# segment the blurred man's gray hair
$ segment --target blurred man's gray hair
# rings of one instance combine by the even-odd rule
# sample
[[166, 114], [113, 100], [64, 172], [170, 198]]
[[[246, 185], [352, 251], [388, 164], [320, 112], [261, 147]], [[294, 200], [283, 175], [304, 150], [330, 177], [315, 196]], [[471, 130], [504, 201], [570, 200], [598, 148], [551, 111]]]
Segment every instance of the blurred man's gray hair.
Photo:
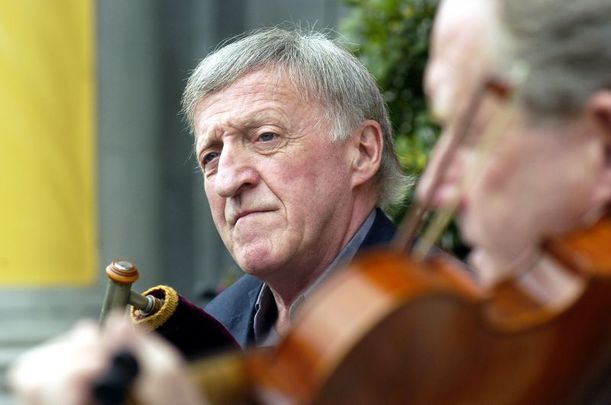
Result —
[[560, 121], [570, 119], [580, 112], [589, 97], [596, 91], [602, 89], [611, 89], [611, 0], [496, 0], [500, 2], [500, 19], [506, 30], [512, 57], [524, 63], [528, 70], [526, 81], [521, 87], [520, 96], [526, 110], [537, 117]]
[[386, 209], [402, 201], [409, 179], [402, 171], [394, 149], [392, 129], [384, 101], [375, 80], [361, 62], [349, 52], [322, 33], [272, 28], [253, 33], [222, 47], [202, 60], [189, 78], [183, 96], [183, 111], [192, 132], [195, 110], [201, 100], [230, 86], [245, 75], [263, 69], [272, 69], [287, 77], [306, 100], [317, 102], [327, 114], [323, 118], [333, 125], [332, 140], [346, 139], [363, 121], [370, 119], [378, 122], [383, 130], [384, 144], [381, 166], [376, 177], [378, 189], [378, 205]]

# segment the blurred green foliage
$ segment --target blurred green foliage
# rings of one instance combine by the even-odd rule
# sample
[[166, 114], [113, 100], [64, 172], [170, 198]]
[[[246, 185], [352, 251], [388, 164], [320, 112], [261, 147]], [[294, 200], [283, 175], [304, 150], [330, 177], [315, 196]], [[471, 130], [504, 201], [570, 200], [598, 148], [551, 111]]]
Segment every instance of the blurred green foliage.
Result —
[[432, 121], [427, 110], [422, 83], [424, 70], [428, 56], [428, 43], [437, 0], [344, 0], [350, 7], [350, 12], [340, 23], [340, 32], [357, 47], [352, 50], [374, 75], [380, 86], [388, 106], [396, 137], [396, 148], [403, 166], [408, 173], [416, 175], [420, 174], [426, 162], [429, 153], [437, 138], [438, 128]]
[[[438, 0], [343, 0], [349, 8], [349, 13], [340, 23], [339, 30], [350, 43], [355, 45], [351, 50], [367, 67], [377, 80], [389, 109], [390, 118], [395, 131], [395, 146], [404, 170], [417, 178], [422, 172], [440, 131], [428, 111], [423, 89], [423, 77], [428, 55], [428, 48], [434, 15], [438, 4]], [[440, 241], [441, 246], [454, 252], [461, 256], [464, 248], [459, 242], [455, 226], [453, 224]], [[403, 216], [413, 197], [413, 189], [407, 195], [406, 204], [391, 213], [397, 221]]]

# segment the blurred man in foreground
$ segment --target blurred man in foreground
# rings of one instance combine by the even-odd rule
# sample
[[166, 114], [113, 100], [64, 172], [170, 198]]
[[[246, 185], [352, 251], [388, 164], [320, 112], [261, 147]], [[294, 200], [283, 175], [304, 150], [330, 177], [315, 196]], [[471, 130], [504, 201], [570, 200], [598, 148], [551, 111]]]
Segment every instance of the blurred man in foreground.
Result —
[[[534, 283], [544, 289], [561, 289], [558, 300], [571, 300], [581, 289], [580, 282], [561, 269], [552, 269], [540, 250], [546, 238], [590, 225], [605, 212], [611, 196], [611, 163], [609, 151], [611, 127], [611, 76], [607, 73], [611, 67], [611, 47], [605, 39], [611, 28], [603, 10], [611, 10], [611, 2], [604, 0], [586, 0], [577, 5], [563, 0], [490, 2], [477, 0], [463, 2], [448, 0], [442, 4], [435, 30], [425, 84], [433, 109], [445, 129], [421, 183], [419, 195], [432, 194], [433, 205], [438, 207], [457, 204], [462, 238], [473, 247], [471, 261], [484, 285], [492, 285], [512, 273], [525, 270], [524, 284], [532, 277], [550, 277], [560, 283]], [[509, 95], [485, 95], [467, 136], [458, 143], [447, 170], [439, 174], [440, 159], [456, 135], [462, 112], [479, 87], [490, 78], [503, 81], [515, 100], [515, 107], [510, 104]], [[512, 107], [516, 111], [485, 150], [476, 147], [500, 113]], [[469, 34], [460, 32], [466, 23], [479, 28], [479, 34], [469, 38]], [[480, 10], [479, 18], [469, 21], [464, 16], [467, 8]], [[467, 55], [458, 51], [462, 39], [473, 50]], [[436, 176], [441, 176], [441, 184], [433, 191], [429, 190]]]
[[[433, 109], [444, 129], [418, 190], [418, 196], [436, 208], [456, 209], [461, 236], [472, 249], [469, 260], [481, 286], [494, 294], [509, 283], [541, 313], [555, 314], [558, 326], [573, 307], [585, 308], [588, 297], [605, 308], [590, 308], [580, 319], [598, 319], [583, 322], [582, 330], [569, 331], [565, 344], [542, 346], [543, 351], [556, 347], [553, 357], [582, 353], [573, 364], [586, 358], [591, 348], [577, 343], [583, 336], [591, 336], [598, 353], [575, 372], [573, 381], [561, 380], [571, 372], [569, 366], [560, 370], [547, 363], [540, 372], [551, 397], [556, 391], [575, 396], [562, 401], [608, 403], [611, 399], [609, 346], [611, 303], [586, 294], [611, 276], [608, 265], [589, 267], [590, 263], [552, 254], [548, 247], [570, 233], [586, 231], [608, 216], [611, 196], [611, 43], [608, 39], [611, 34], [611, 0], [587, 0], [576, 2], [564, 0], [446, 0], [441, 4], [434, 28], [431, 54], [425, 80], [426, 91]], [[601, 251], [594, 245], [603, 243], [604, 233], [596, 233], [600, 237], [580, 246], [586, 251]], [[462, 133], [465, 122], [470, 122], [468, 132]], [[477, 105], [475, 111], [467, 112], [470, 105]], [[533, 352], [532, 365], [537, 361]]]

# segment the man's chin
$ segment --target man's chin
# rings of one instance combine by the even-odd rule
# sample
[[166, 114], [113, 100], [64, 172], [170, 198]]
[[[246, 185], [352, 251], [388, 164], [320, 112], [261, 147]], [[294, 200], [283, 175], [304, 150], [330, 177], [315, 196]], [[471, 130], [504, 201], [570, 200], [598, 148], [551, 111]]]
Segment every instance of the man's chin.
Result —
[[238, 261], [238, 265], [245, 273], [264, 280], [275, 273], [281, 266], [270, 258], [268, 257], [262, 257], [254, 258], [250, 257], [250, 258], [243, 260]]
[[505, 265], [497, 260], [485, 250], [479, 247], [473, 247], [467, 259], [469, 265], [476, 275], [478, 281], [482, 286], [487, 287], [494, 285], [505, 275]]
[[467, 262], [470, 268], [471, 268], [477, 273], [479, 273], [480, 269], [484, 266], [483, 261], [484, 263], [484, 259], [482, 251], [476, 248], [472, 248], [472, 249], [467, 257]]

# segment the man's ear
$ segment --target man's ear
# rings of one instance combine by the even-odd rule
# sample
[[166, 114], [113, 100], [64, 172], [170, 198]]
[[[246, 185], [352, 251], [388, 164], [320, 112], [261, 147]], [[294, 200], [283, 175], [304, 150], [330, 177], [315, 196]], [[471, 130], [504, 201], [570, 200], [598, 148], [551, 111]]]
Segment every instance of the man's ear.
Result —
[[598, 207], [605, 208], [611, 205], [611, 90], [602, 90], [597, 92], [591, 97], [586, 106], [586, 112], [592, 119], [595, 131], [601, 135], [601, 146], [603, 149], [604, 165], [603, 170], [599, 177], [598, 183], [594, 191], [592, 199], [592, 207]]
[[366, 182], [374, 177], [378, 171], [381, 163], [383, 147], [384, 147], [383, 133], [380, 125], [377, 121], [371, 120], [366, 120], [355, 131], [352, 135], [352, 145], [353, 149], [352, 158], [352, 185], [357, 186]]
[[611, 143], [611, 90], [602, 90], [597, 92], [591, 97], [586, 106], [587, 112], [593, 119], [598, 131], [605, 135]]

